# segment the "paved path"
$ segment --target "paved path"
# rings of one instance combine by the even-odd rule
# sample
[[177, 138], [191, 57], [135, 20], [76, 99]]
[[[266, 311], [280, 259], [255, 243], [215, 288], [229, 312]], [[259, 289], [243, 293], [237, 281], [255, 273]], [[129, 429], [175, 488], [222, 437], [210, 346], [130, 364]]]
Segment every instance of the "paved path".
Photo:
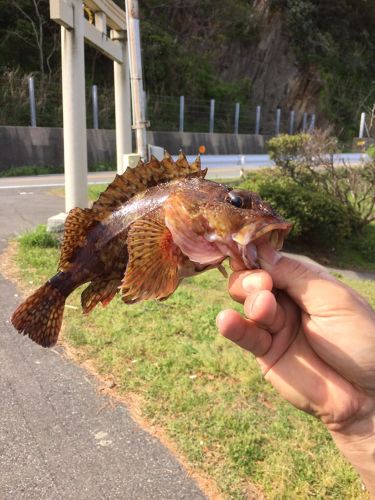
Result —
[[[16, 333], [7, 320], [19, 299], [14, 296], [18, 290], [0, 274], [0, 500], [119, 499], [123, 500], [180, 499], [194, 500], [206, 498], [175, 458], [158, 440], [143, 430], [130, 417], [126, 407], [117, 404], [112, 408], [107, 397], [99, 393], [97, 381], [83, 369], [65, 358], [61, 347], [51, 350], [43, 349]], [[64, 199], [51, 196], [44, 191], [30, 189], [21, 195], [19, 190], [0, 190], [0, 251], [4, 249], [9, 236], [46, 221], [47, 217], [63, 210]]]
[[346, 270], [328, 267], [323, 266], [307, 256], [288, 253], [285, 252], [285, 254], [295, 259], [310, 263], [326, 269], [332, 273], [337, 274], [335, 275], [343, 276], [349, 279], [371, 280], [375, 280], [375, 272], [367, 271], [360, 271]]

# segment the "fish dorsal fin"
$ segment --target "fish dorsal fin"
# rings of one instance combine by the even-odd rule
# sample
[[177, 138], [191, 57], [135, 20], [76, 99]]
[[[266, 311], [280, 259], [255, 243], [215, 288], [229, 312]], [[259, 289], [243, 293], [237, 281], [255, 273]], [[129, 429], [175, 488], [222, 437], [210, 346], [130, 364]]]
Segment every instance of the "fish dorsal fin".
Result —
[[86, 244], [86, 235], [88, 231], [96, 222], [93, 216], [91, 209], [83, 209], [78, 207], [71, 210], [70, 211], [65, 222], [64, 231], [64, 236], [58, 268], [59, 270], [64, 271], [68, 270], [73, 259], [75, 252]]
[[116, 175], [114, 180], [100, 196], [93, 205], [92, 209], [97, 220], [101, 220], [135, 195], [151, 187], [179, 178], [196, 176], [204, 178], [205, 172], [201, 170], [201, 163], [199, 155], [193, 163], [189, 164], [183, 152], [181, 152], [176, 162], [174, 162], [172, 156], [166, 151], [163, 160], [159, 161], [156, 157], [152, 156], [150, 161], [144, 164], [141, 160], [135, 168], [128, 167], [122, 175]]
[[89, 229], [115, 211], [124, 203], [137, 194], [149, 188], [175, 179], [187, 177], [199, 177], [204, 178], [206, 171], [201, 169], [201, 163], [199, 155], [190, 165], [182, 151], [175, 163], [169, 153], [165, 152], [163, 160], [159, 161], [156, 157], [152, 156], [149, 162], [143, 164], [141, 160], [135, 168], [129, 168], [121, 175], [116, 175], [115, 179], [99, 197], [90, 209], [76, 208], [70, 211], [65, 223], [65, 229], [59, 265], [59, 269], [64, 271], [69, 268], [76, 251], [86, 244], [86, 236]]

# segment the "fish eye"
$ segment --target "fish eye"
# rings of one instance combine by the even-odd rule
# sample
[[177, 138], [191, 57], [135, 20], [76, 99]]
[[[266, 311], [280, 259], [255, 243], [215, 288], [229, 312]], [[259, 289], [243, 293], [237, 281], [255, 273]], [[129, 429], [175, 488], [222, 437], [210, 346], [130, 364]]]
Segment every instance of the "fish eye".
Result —
[[227, 201], [237, 208], [241, 208], [243, 205], [243, 201], [242, 197], [238, 194], [234, 192], [229, 192], [227, 197]]

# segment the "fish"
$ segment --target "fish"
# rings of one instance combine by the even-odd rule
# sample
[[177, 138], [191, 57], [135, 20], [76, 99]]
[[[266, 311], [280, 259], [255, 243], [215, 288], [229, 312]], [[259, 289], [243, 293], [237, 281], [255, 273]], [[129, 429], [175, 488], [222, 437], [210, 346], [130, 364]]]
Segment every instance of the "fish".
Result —
[[121, 175], [116, 175], [114, 180], [93, 204], [91, 208], [75, 208], [70, 211], [65, 222], [58, 272], [21, 304], [12, 315], [11, 321], [16, 330], [43, 347], [56, 345], [61, 327], [66, 299], [78, 287], [87, 284], [81, 295], [82, 312], [87, 315], [99, 303], [106, 307], [119, 292], [125, 305], [151, 299], [164, 300], [173, 294], [183, 279], [217, 267], [225, 276], [223, 261], [228, 258], [237, 268], [252, 269], [259, 267], [257, 260], [257, 246], [266, 240], [279, 251], [292, 225], [277, 214], [269, 204], [263, 201], [257, 193], [232, 187], [206, 179], [207, 170], [202, 169], [200, 157], [190, 164], [182, 151], [176, 161], [166, 151], [161, 162], [153, 156], [147, 163], [140, 161], [135, 168], [129, 168]]

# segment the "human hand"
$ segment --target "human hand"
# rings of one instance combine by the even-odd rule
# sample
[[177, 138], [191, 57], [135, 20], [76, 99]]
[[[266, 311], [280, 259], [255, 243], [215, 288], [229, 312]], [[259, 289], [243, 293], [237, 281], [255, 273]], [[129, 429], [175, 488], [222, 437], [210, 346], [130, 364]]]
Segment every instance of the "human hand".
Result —
[[[285, 399], [301, 410], [311, 413], [320, 418], [332, 434], [337, 444], [366, 480], [367, 476], [359, 464], [365, 462], [363, 453], [375, 447], [375, 313], [364, 299], [320, 268], [308, 265], [286, 257], [275, 251], [267, 244], [257, 249], [262, 270], [234, 272], [229, 281], [229, 292], [234, 299], [244, 304], [245, 318], [233, 310], [222, 311], [217, 318], [218, 328], [224, 336], [255, 355], [265, 377]], [[371, 454], [369, 465], [372, 482], [375, 476], [375, 461]]]

